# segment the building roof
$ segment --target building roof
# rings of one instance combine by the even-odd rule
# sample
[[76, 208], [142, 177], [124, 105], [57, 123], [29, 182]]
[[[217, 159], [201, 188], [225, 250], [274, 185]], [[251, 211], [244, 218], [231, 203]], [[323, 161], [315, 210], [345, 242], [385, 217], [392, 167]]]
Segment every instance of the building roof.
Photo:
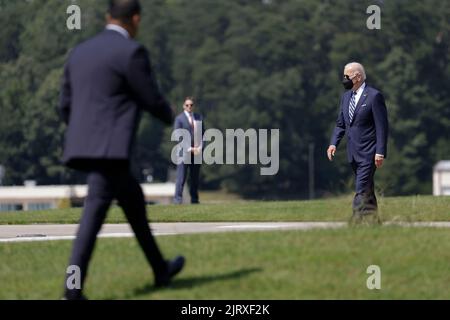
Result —
[[438, 162], [437, 162], [435, 166], [434, 167], [434, 171], [450, 171], [450, 160], [443, 160]]

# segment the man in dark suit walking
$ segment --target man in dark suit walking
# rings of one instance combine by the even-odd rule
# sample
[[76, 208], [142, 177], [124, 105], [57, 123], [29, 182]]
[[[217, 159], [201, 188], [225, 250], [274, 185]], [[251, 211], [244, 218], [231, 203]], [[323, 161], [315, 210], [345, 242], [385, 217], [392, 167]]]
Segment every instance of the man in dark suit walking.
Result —
[[347, 134], [347, 157], [355, 174], [356, 186], [356, 194], [353, 201], [353, 214], [351, 222], [356, 223], [363, 221], [364, 217], [373, 217], [376, 222], [381, 223], [377, 214], [377, 201], [374, 189], [374, 176], [376, 169], [381, 167], [387, 156], [388, 124], [387, 111], [383, 95], [377, 90], [365, 84], [366, 76], [364, 68], [360, 63], [353, 62], [345, 65], [343, 84], [347, 90], [341, 98], [341, 102], [336, 124], [327, 153], [329, 160], [332, 161], [338, 146], [343, 136]]
[[67, 281], [64, 295], [65, 299], [83, 299], [82, 291], [87, 272], [88, 264], [93, 251], [97, 235], [102, 225], [112, 201], [116, 199], [123, 210], [149, 263], [152, 267], [156, 286], [164, 286], [184, 267], [184, 257], [180, 256], [171, 261], [164, 259], [150, 230], [146, 216], [145, 200], [140, 185], [131, 174], [129, 166], [130, 153], [142, 111], [147, 111], [167, 124], [173, 123], [173, 111], [160, 92], [152, 70], [146, 49], [141, 45], [133, 40], [138, 30], [141, 8], [138, 0], [109, 0], [106, 29], [96, 36], [82, 43], [72, 50], [65, 66], [59, 106], [59, 111], [67, 125], [66, 137], [63, 161], [68, 167], [87, 172], [88, 191], [80, 224], [70, 260], [70, 265], [80, 269], [81, 287], [69, 288]]
[[190, 179], [189, 188], [192, 204], [199, 204], [198, 188], [199, 184], [200, 168], [201, 164], [196, 162], [197, 157], [194, 157], [203, 151], [203, 141], [202, 139], [204, 131], [203, 118], [200, 114], [193, 112], [194, 108], [194, 97], [186, 97], [183, 106], [183, 112], [176, 117], [175, 122], [174, 129], [184, 129], [189, 131], [191, 140], [191, 146], [185, 150], [180, 150], [179, 158], [183, 160], [177, 166], [177, 173], [176, 188], [174, 200], [175, 204], [182, 204], [183, 189], [187, 176], [189, 170], [190, 173]]

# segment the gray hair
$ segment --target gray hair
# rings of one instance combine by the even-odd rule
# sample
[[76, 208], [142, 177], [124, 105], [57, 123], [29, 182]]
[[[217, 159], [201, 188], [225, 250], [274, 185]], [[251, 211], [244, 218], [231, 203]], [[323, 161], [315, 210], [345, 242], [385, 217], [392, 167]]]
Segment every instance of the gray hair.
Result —
[[361, 64], [357, 62], [351, 62], [347, 64], [346, 64], [344, 69], [349, 68], [356, 71], [360, 73], [364, 82], [366, 79], [366, 75], [365, 70], [362, 64]]

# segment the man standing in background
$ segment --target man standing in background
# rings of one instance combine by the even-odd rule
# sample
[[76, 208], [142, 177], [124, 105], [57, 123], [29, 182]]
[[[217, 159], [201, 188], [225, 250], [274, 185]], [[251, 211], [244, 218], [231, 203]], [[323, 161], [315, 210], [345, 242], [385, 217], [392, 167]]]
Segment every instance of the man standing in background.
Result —
[[191, 146], [186, 151], [182, 149], [180, 152], [188, 154], [180, 154], [179, 156], [183, 159], [181, 163], [177, 165], [176, 191], [175, 190], [174, 204], [182, 204], [183, 190], [188, 172], [190, 172], [190, 179], [189, 188], [192, 204], [198, 204], [199, 202], [198, 188], [199, 184], [200, 169], [201, 163], [195, 163], [195, 155], [200, 154], [203, 150], [203, 139], [202, 139], [204, 131], [203, 118], [200, 114], [193, 112], [194, 108], [194, 97], [186, 97], [183, 106], [183, 112], [176, 117], [175, 122], [174, 129], [185, 129], [189, 131], [191, 139]]
[[144, 196], [139, 184], [130, 172], [130, 153], [142, 111], [147, 111], [167, 124], [173, 123], [173, 111], [160, 92], [152, 70], [146, 49], [134, 40], [139, 27], [141, 7], [138, 0], [109, 0], [106, 29], [96, 36], [84, 42], [73, 49], [65, 66], [59, 106], [59, 111], [67, 125], [66, 137], [63, 160], [68, 167], [87, 172], [88, 194], [85, 200], [83, 212], [69, 265], [80, 270], [81, 287], [70, 288], [66, 280], [64, 299], [84, 299], [82, 292], [87, 273], [88, 266], [94, 247], [97, 235], [102, 225], [113, 199], [118, 200], [118, 205], [122, 208], [153, 271], [156, 286], [165, 286], [184, 267], [184, 257], [180, 256], [171, 261], [164, 260], [148, 225]]
[[377, 223], [381, 222], [377, 213], [377, 201], [374, 188], [374, 176], [376, 169], [381, 167], [387, 155], [388, 123], [387, 111], [383, 95], [377, 90], [365, 84], [366, 76], [364, 68], [360, 63], [353, 62], [345, 65], [343, 84], [347, 90], [341, 98], [341, 102], [336, 124], [327, 153], [329, 160], [332, 161], [338, 146], [343, 136], [347, 134], [347, 157], [355, 175], [355, 184], [356, 194], [353, 201], [353, 208], [352, 223], [360, 223], [364, 217], [373, 217]]

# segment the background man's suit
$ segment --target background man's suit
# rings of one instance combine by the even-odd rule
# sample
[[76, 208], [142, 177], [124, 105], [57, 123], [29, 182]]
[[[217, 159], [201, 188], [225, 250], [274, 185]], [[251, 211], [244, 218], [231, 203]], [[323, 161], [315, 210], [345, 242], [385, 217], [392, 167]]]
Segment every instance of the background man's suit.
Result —
[[[144, 197], [140, 186], [130, 173], [129, 166], [130, 152], [142, 111], [147, 111], [170, 125], [173, 120], [172, 110], [160, 93], [152, 72], [147, 52], [144, 47], [133, 40], [114, 30], [105, 30], [96, 36], [73, 49], [65, 66], [59, 109], [63, 118], [68, 125], [63, 160], [69, 167], [88, 172], [88, 194], [85, 201], [84, 210], [70, 260], [70, 265], [78, 265], [81, 270], [82, 285], [86, 276], [88, 263], [93, 250], [97, 234], [101, 227], [111, 202], [116, 199], [124, 211], [137, 239], [154, 271], [156, 280], [167, 272], [167, 263], [163, 258], [151, 233], [147, 221]], [[81, 294], [81, 290], [66, 290], [66, 298], [78, 298]]]
[[353, 94], [352, 90], [345, 92], [341, 99], [340, 110], [336, 122], [336, 126], [333, 133], [330, 145], [338, 146], [343, 136], [347, 134], [347, 158], [355, 174], [356, 186], [355, 185], [356, 193], [353, 203], [353, 208], [354, 214], [360, 214], [360, 215], [373, 213], [377, 208], [377, 201], [374, 190], [374, 176], [376, 168], [374, 160], [376, 154], [387, 156], [388, 122], [387, 111], [383, 95], [378, 90], [366, 85], [356, 106], [352, 120], [350, 122], [349, 108], [350, 100]]
[[[201, 164], [194, 164], [194, 155], [191, 153], [179, 154], [179, 156], [185, 160], [190, 156], [190, 164], [186, 163], [177, 164], [177, 169], [176, 188], [175, 192], [174, 203], [182, 203], [183, 190], [188, 173], [188, 171], [190, 176], [189, 189], [191, 199], [191, 203], [199, 203], [198, 189], [199, 185], [200, 168]], [[200, 137], [200, 132], [194, 132], [194, 129], [189, 120], [185, 112], [181, 112], [175, 119], [174, 129], [185, 129], [189, 131], [191, 135], [191, 147], [198, 147], [194, 143], [194, 139], [196, 136], [201, 139], [205, 130], [204, 126], [203, 117], [197, 113], [192, 113], [195, 125], [198, 125], [201, 121], [202, 127], [202, 132]], [[202, 144], [202, 141], [195, 142]], [[179, 151], [183, 153], [183, 150]]]

